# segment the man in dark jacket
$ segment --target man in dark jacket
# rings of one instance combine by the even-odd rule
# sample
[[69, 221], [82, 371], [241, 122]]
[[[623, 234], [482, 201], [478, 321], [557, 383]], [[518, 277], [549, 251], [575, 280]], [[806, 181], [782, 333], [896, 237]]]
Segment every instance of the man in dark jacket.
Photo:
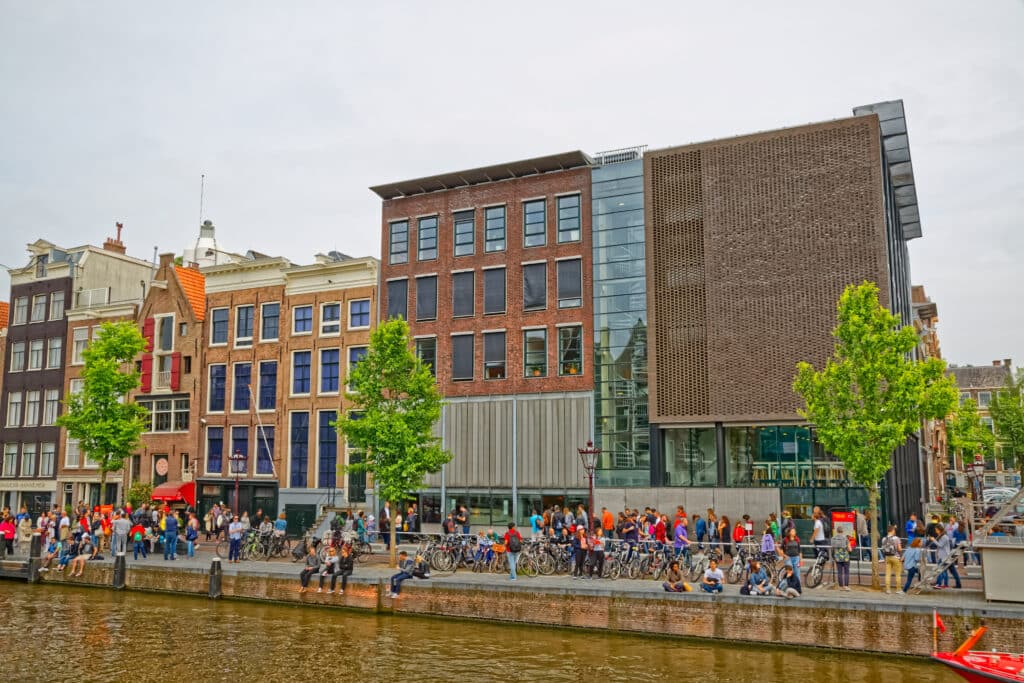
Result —
[[176, 560], [176, 548], [178, 540], [178, 534], [179, 528], [178, 519], [175, 514], [168, 514], [165, 518], [165, 525], [163, 542], [164, 556], [164, 560]]

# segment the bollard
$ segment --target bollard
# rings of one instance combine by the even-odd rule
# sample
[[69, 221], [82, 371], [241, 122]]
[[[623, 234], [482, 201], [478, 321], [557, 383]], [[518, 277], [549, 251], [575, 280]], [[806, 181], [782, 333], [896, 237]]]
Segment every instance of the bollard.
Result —
[[209, 591], [208, 596], [212, 599], [216, 599], [222, 597], [222, 574], [221, 561], [219, 557], [213, 557], [211, 564], [209, 582]]
[[42, 562], [41, 556], [42, 552], [42, 536], [37, 532], [33, 534], [31, 541], [28, 565], [29, 572], [28, 577], [28, 583], [38, 583], [39, 579], [39, 572]]
[[113, 582], [113, 586], [115, 590], [121, 590], [125, 588], [126, 582], [126, 558], [124, 552], [118, 552], [115, 557], [114, 563]]

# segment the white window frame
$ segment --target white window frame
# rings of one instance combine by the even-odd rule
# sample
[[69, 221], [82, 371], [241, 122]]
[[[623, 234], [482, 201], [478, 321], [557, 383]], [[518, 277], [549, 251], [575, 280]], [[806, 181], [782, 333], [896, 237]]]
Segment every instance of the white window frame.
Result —
[[2, 470], [0, 476], [7, 478], [12, 478], [16, 475], [19, 453], [19, 444], [15, 443], [4, 443]]
[[[204, 412], [215, 414], [224, 414], [228, 412], [228, 407], [230, 404], [230, 395], [228, 390], [229, 384], [229, 377], [227, 371], [230, 364], [224, 363], [212, 363], [208, 365], [209, 369], [206, 376], [207, 385], [206, 404], [204, 407]], [[212, 387], [212, 372], [213, 368], [218, 366], [223, 367], [225, 372], [224, 387], [224, 407], [220, 410], [210, 410], [210, 400], [213, 394]]]
[[[319, 336], [324, 337], [335, 337], [341, 335], [342, 319], [342, 302], [338, 301], [322, 302], [319, 307]], [[327, 306], [338, 306], [338, 320], [326, 321], [324, 317]], [[327, 326], [337, 329], [326, 330]]]
[[[212, 347], [224, 347], [228, 345], [231, 334], [231, 322], [230, 307], [215, 307], [210, 309], [209, 319], [210, 323], [210, 330], [209, 345]], [[218, 311], [227, 311], [226, 330], [227, 334], [223, 342], [218, 342], [214, 340], [215, 326], [214, 318]]]
[[[977, 404], [979, 408], [986, 408], [990, 405], [992, 398], [992, 391], [978, 391], [978, 397]], [[983, 400], [983, 396], [988, 398], [984, 399]]]
[[[44, 322], [47, 318], [48, 309], [47, 302], [47, 294], [37, 294], [32, 297], [29, 322], [33, 323]], [[41, 313], [37, 318], [36, 314], [37, 308], [40, 309]]]
[[29, 305], [29, 296], [15, 297], [13, 309], [14, 308], [12, 325], [22, 325], [28, 323], [30, 305]]
[[89, 328], [84, 326], [78, 327], [72, 329], [72, 365], [84, 365], [84, 360], [83, 354], [89, 343]]
[[351, 360], [351, 352], [355, 349], [364, 349], [368, 354], [368, 345], [364, 344], [357, 344], [346, 347], [344, 351], [345, 367], [345, 373], [343, 378], [339, 377], [339, 386], [344, 385], [346, 393], [352, 391], [352, 389], [349, 382], [352, 368], [354, 367]]
[[[267, 359], [256, 362], [257, 370], [256, 381], [257, 385], [256, 398], [256, 412], [276, 412], [278, 403], [276, 394], [278, 385], [280, 381], [281, 369], [280, 361], [276, 359]], [[275, 385], [274, 389], [275, 395], [275, 407], [268, 409], [260, 408], [263, 393], [262, 380], [262, 366], [266, 363], [272, 363], [276, 363], [277, 369], [275, 376]]]
[[[353, 299], [348, 301], [348, 330], [362, 330], [369, 329], [372, 323], [372, 303], [370, 298], [362, 298], [358, 299]], [[368, 307], [368, 321], [367, 325], [361, 325], [357, 326], [352, 324], [352, 308], [352, 304], [366, 302]]]
[[252, 402], [255, 391], [248, 395], [249, 408], [243, 409], [235, 409], [236, 376], [237, 368], [242, 365], [249, 365], [249, 383], [250, 389], [253, 379], [253, 369], [256, 364], [251, 361], [245, 361], [239, 361], [231, 363], [230, 383], [231, 389], [229, 399], [226, 403], [226, 407], [229, 407], [229, 412], [237, 414], [248, 414], [253, 407]]
[[60, 407], [60, 393], [58, 389], [47, 389], [43, 401], [43, 413], [42, 422], [43, 426], [51, 426], [56, 424], [56, 419], [59, 415]]
[[[315, 349], [297, 349], [292, 351], [291, 354], [288, 379], [289, 383], [288, 387], [289, 391], [288, 395], [292, 397], [310, 396], [314, 393], [312, 390], [313, 382], [316, 375], [313, 366]], [[300, 393], [295, 393], [294, 389], [295, 385], [295, 355], [299, 353], [310, 353], [310, 387], [308, 392]]]
[[[27, 370], [32, 371], [42, 370], [45, 366], [46, 361], [45, 340], [44, 338], [29, 340]], [[34, 365], [34, 357], [38, 360], [38, 364]]]
[[[46, 369], [59, 369], [63, 364], [63, 337], [58, 336], [49, 338], [47, 342], [46, 361]], [[54, 355], [55, 350], [57, 354], [55, 358]], [[56, 349], [54, 344], [56, 340]]]
[[79, 442], [78, 440], [68, 437], [66, 441], [65, 450], [65, 468], [74, 468], [76, 469], [81, 467], [81, 452]]
[[[225, 448], [225, 441], [229, 439], [229, 425], [208, 425], [203, 432], [203, 464], [204, 476], [209, 477], [224, 477], [224, 470], [229, 461], [227, 457], [231, 452]], [[221, 451], [221, 472], [213, 472], [208, 470], [209, 456], [209, 430], [214, 428], [221, 429], [222, 433], [221, 442], [222, 442]]]
[[[65, 291], [55, 291], [51, 293], [49, 317], [50, 320], [58, 320], [63, 319], [65, 312]], [[55, 311], [57, 302], [59, 302], [60, 306], [59, 314]]]
[[[20, 477], [31, 478], [36, 477], [37, 466], [38, 446], [36, 443], [23, 443], [21, 451], [21, 470], [19, 473]], [[26, 467], [26, 464], [30, 464], [30, 467]]]
[[[253, 345], [255, 338], [256, 314], [256, 308], [254, 304], [242, 304], [235, 307], [233, 345], [236, 348], [247, 348]], [[241, 311], [246, 308], [251, 309], [251, 328], [249, 336], [238, 337], [240, 316]]]
[[38, 390], [25, 391], [24, 422], [24, 427], [34, 427], [39, 426], [41, 417], [42, 407], [42, 391]]
[[[342, 361], [345, 359], [343, 355], [343, 348], [330, 346], [316, 349], [317, 355], [317, 367], [316, 378], [317, 394], [329, 396], [338, 395], [341, 391], [346, 375], [342, 373], [343, 366]], [[324, 364], [322, 355], [326, 351], [338, 351], [337, 369], [338, 373], [338, 389], [334, 391], [326, 391], [322, 389], [323, 371]]]
[[9, 367], [11, 372], [21, 372], [25, 370], [27, 362], [27, 345], [25, 341], [13, 342], [11, 346], [11, 357]]
[[[260, 315], [259, 319], [260, 333], [260, 343], [269, 342], [278, 342], [280, 339], [280, 335], [282, 304], [278, 301], [274, 301], [272, 302], [261, 302], [259, 311]], [[278, 309], [277, 317], [278, 321], [276, 329], [276, 337], [263, 337], [264, 309], [270, 305], [277, 305]]]
[[44, 478], [53, 476], [56, 457], [56, 444], [53, 442], [44, 442], [40, 444], [38, 468], [37, 469], [39, 477]]
[[[316, 325], [316, 320], [314, 316], [314, 306], [311, 304], [293, 305], [292, 312], [291, 336], [308, 336], [312, 335]], [[310, 311], [310, 330], [306, 331], [296, 331], [297, 317], [297, 312], [301, 309], [306, 309], [307, 307]]]
[[[13, 391], [8, 394], [7, 416], [6, 427], [20, 427], [24, 411], [24, 399], [22, 391]], [[17, 409], [15, 413], [15, 406]]]

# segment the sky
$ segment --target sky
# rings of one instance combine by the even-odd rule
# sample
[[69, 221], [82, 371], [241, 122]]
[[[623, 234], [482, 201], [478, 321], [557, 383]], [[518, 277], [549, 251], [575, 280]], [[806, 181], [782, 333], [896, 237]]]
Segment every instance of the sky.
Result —
[[[938, 305], [943, 355], [951, 362], [984, 364], [1011, 357], [1024, 366], [1024, 318], [1013, 303], [1021, 294], [1024, 232], [1024, 0], [881, 2], [688, 2], [344, 3], [340, 2], [30, 3], [1, 0], [0, 13], [0, 264], [19, 267], [27, 262], [25, 245], [41, 237], [62, 246], [101, 244], [121, 221], [129, 254], [150, 260], [156, 250], [180, 253], [196, 237], [200, 220], [200, 177], [206, 176], [202, 218], [213, 220], [222, 249], [244, 253], [247, 248], [309, 264], [316, 253], [334, 249], [356, 256], [380, 254], [380, 202], [371, 185], [576, 149], [590, 153], [642, 144], [657, 148], [848, 116], [855, 105], [902, 98], [905, 102], [924, 238], [910, 242], [912, 276]], [[9, 292], [9, 277], [0, 269], [0, 292]]]

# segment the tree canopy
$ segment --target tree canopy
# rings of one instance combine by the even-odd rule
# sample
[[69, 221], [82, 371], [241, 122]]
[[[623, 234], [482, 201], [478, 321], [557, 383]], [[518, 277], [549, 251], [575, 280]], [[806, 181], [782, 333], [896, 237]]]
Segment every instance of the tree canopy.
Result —
[[1011, 375], [1007, 382], [1006, 388], [995, 393], [989, 406], [996, 433], [996, 437], [1000, 444], [1004, 461], [1008, 465], [1024, 472], [1024, 394], [1024, 373], [1018, 370], [1016, 376]]
[[989, 427], [982, 423], [977, 404], [972, 398], [966, 398], [946, 420], [947, 440], [948, 447], [953, 451], [960, 454], [966, 466], [971, 464], [975, 454], [980, 454], [986, 457], [992, 457], [994, 453], [995, 437]]

